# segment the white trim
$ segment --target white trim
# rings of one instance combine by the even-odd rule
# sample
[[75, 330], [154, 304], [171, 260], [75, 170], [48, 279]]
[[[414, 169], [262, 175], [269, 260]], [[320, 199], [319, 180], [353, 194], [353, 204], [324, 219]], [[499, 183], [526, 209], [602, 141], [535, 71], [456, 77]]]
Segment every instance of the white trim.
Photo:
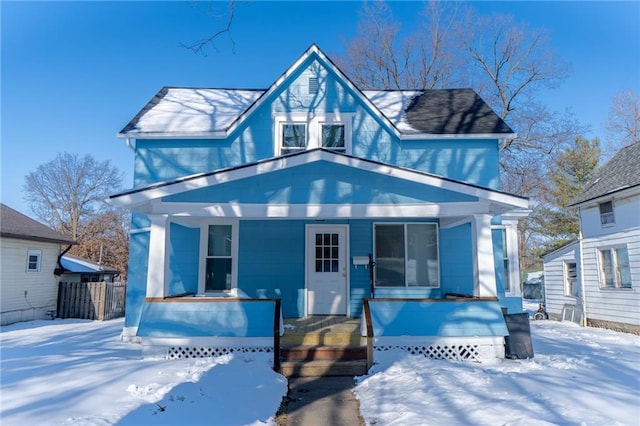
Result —
[[[231, 218], [224, 218], [220, 219], [211, 219], [200, 223], [200, 236], [198, 278], [198, 295], [214, 296], [220, 296], [225, 297], [237, 294], [238, 284], [238, 280], [239, 226], [239, 220]], [[217, 292], [205, 291], [205, 284], [206, 263], [208, 247], [208, 229], [210, 225], [229, 225], [232, 227], [231, 234], [232, 241], [231, 250], [231, 281], [229, 290]]]
[[351, 154], [352, 138], [352, 129], [353, 113], [308, 113], [293, 112], [273, 114], [274, 152], [276, 156], [284, 155], [281, 152], [283, 147], [282, 140], [282, 126], [286, 124], [305, 125], [305, 137], [306, 147], [300, 151], [318, 148], [322, 148], [321, 141], [321, 130], [323, 125], [340, 125], [344, 126], [345, 150], [345, 154]]
[[150, 232], [151, 228], [149, 227], [144, 227], [142, 228], [130, 229], [129, 232], [130, 235], [135, 234], [142, 233], [146, 233]]
[[[42, 249], [28, 249], [27, 251], [26, 264], [25, 269], [27, 273], [38, 273], [41, 271], [42, 257]], [[36, 256], [36, 268], [32, 270], [29, 266], [31, 256]]]
[[466, 202], [435, 204], [397, 204], [393, 205], [383, 204], [249, 204], [227, 203], [185, 203], [168, 203], [155, 206], [147, 213], [152, 214], [163, 213], [181, 217], [225, 217], [251, 219], [270, 218], [284, 218], [295, 219], [366, 218], [370, 217], [389, 218], [404, 218], [419, 217], [428, 218], [457, 217], [461, 215], [471, 215], [479, 213], [493, 214], [490, 204], [479, 202]]
[[409, 134], [401, 134], [399, 137], [400, 140], [429, 140], [452, 139], [458, 139], [462, 138], [467, 139], [496, 139], [515, 138], [518, 133], [501, 133], [497, 134], [489, 133], [467, 134], [444, 134], [422, 133], [413, 133]]
[[491, 226], [491, 216], [486, 214], [476, 214], [473, 219], [472, 226], [473, 263], [474, 269], [474, 295], [480, 297], [497, 297], [497, 286], [495, 277], [494, 256]]
[[146, 297], [164, 297], [166, 294], [166, 282], [168, 263], [166, 255], [166, 251], [169, 239], [169, 232], [170, 228], [168, 220], [168, 215], [164, 214], [158, 215], [148, 215], [151, 222], [149, 244], [150, 249], [148, 255], [148, 268], [146, 288]]
[[109, 201], [114, 205], [122, 207], [135, 207], [168, 196], [188, 191], [264, 174], [319, 161], [324, 161], [351, 167], [451, 191], [475, 197], [495, 203], [493, 213], [498, 214], [517, 209], [525, 209], [529, 206], [528, 199], [509, 194], [450, 180], [437, 176], [389, 165], [367, 161], [329, 151], [315, 149], [302, 154], [289, 157], [279, 157], [248, 166], [231, 169], [209, 174], [197, 174], [171, 182], [154, 184], [145, 189], [128, 194], [114, 195]]

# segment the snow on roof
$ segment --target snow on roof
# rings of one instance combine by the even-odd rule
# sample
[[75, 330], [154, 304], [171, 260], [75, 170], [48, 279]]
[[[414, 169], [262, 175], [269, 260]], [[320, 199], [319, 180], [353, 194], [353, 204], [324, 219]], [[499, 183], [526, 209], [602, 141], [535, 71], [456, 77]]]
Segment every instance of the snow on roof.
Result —
[[60, 261], [62, 267], [68, 271], [74, 273], [118, 273], [119, 271], [110, 267], [102, 265], [74, 255], [65, 254]]
[[394, 125], [401, 133], [419, 133], [419, 131], [410, 125], [406, 119], [406, 112], [409, 106], [415, 97], [420, 95], [422, 91], [413, 90], [395, 91], [381, 91], [365, 90], [363, 92], [372, 102]]
[[175, 88], [164, 87], [152, 100], [121, 132], [138, 134], [157, 133], [163, 134], [182, 133], [193, 134], [223, 132], [265, 92], [261, 90], [225, 89]]
[[[226, 137], [225, 132], [264, 94], [266, 90], [225, 89], [169, 88], [165, 87], [142, 109], [120, 133], [122, 137], [143, 137], [174, 136], [187, 137], [210, 136], [218, 133], [220, 137]], [[362, 92], [402, 135], [434, 134], [509, 134], [513, 132], [472, 89], [438, 89], [436, 90], [393, 90], [377, 91], [367, 90]]]

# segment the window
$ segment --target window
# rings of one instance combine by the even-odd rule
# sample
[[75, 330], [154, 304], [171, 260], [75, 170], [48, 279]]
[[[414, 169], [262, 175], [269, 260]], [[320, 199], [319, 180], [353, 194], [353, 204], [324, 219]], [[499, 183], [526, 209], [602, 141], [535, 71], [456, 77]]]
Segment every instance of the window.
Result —
[[599, 208], [601, 225], [604, 226], [611, 225], [615, 224], [615, 220], [612, 201], [607, 202], [599, 204]]
[[341, 125], [331, 124], [321, 124], [321, 137], [322, 147], [332, 149], [341, 152], [345, 152], [345, 126], [340, 124]]
[[632, 288], [628, 251], [626, 247], [611, 247], [613, 248], [599, 249], [600, 284], [601, 288]]
[[375, 286], [380, 287], [439, 287], [438, 233], [437, 224], [375, 224], [374, 229], [374, 238], [376, 263], [375, 276]]
[[339, 237], [338, 233], [315, 233], [315, 249], [316, 253], [315, 258], [315, 272], [339, 272]]
[[231, 290], [232, 286], [232, 225], [209, 225], [207, 235], [207, 249], [205, 263], [205, 292], [215, 292]]
[[40, 272], [41, 256], [41, 250], [28, 249], [26, 271], [29, 272]]
[[565, 296], [577, 297], [579, 290], [577, 276], [577, 264], [574, 262], [564, 262], [564, 272], [565, 292]]
[[282, 143], [281, 152], [283, 155], [307, 149], [306, 124], [296, 124], [282, 123]]
[[309, 116], [308, 114], [292, 113], [275, 118], [275, 135], [276, 155], [284, 155], [302, 151], [307, 149], [324, 148], [343, 153], [348, 153], [350, 149], [351, 137], [351, 114], [334, 114]]

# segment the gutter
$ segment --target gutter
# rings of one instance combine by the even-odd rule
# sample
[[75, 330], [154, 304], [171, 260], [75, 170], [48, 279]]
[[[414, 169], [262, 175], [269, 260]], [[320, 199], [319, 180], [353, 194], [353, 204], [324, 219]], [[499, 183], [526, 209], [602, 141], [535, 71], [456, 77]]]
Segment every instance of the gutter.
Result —
[[67, 248], [60, 253], [57, 259], [57, 263], [58, 267], [54, 271], [54, 275], [59, 276], [61, 275], [68, 270], [62, 266], [61, 261], [62, 257], [73, 247], [70, 244]]

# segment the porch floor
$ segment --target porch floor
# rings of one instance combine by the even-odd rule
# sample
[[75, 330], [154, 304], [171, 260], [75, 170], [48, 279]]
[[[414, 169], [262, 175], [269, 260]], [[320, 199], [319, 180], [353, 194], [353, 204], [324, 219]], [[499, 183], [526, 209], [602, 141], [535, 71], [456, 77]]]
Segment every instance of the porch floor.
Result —
[[284, 324], [285, 332], [281, 339], [281, 345], [286, 346], [296, 346], [300, 345], [309, 346], [318, 346], [322, 345], [333, 346], [361, 346], [363, 341], [360, 335], [360, 318], [349, 318], [342, 316], [309, 316], [302, 318], [292, 318], [284, 319]]

